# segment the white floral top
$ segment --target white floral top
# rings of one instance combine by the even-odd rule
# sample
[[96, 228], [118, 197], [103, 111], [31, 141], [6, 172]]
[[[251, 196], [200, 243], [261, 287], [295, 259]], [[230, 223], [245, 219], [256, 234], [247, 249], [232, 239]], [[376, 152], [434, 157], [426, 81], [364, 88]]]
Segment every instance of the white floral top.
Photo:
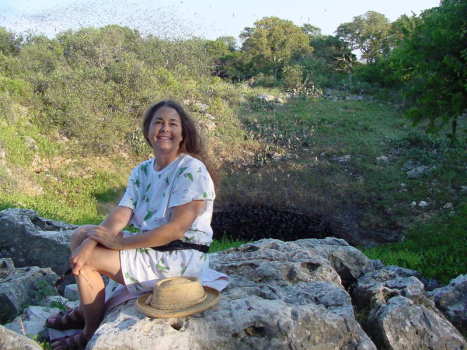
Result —
[[152, 230], [169, 222], [172, 214], [172, 208], [188, 203], [194, 200], [205, 200], [205, 210], [195, 220], [190, 228], [185, 234], [184, 241], [200, 244], [209, 245], [212, 240], [212, 232], [211, 223], [213, 207], [213, 203], [215, 196], [214, 184], [205, 165], [199, 160], [189, 155], [181, 154], [177, 159], [159, 171], [154, 169], [157, 162], [155, 158], [144, 161], [132, 170], [126, 191], [118, 206], [128, 207], [134, 211], [130, 223], [142, 231]]

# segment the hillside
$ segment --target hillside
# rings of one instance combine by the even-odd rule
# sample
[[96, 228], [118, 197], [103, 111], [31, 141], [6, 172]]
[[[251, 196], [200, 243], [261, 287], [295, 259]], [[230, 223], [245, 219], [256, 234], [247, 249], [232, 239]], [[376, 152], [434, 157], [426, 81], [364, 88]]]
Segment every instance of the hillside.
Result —
[[[413, 249], [400, 255], [406, 246], [387, 246], [373, 256], [396, 260], [398, 264], [422, 270], [433, 263], [438, 266], [430, 276], [444, 279], [467, 270], [460, 257], [465, 256], [465, 147], [465, 141], [461, 136], [456, 144], [449, 144], [443, 129], [436, 137], [414, 127], [402, 115], [401, 105], [363, 95], [353, 95], [346, 89], [329, 89], [294, 95], [244, 82], [232, 83], [210, 74], [215, 59], [209, 55], [202, 40], [166, 41], [153, 37], [143, 37], [129, 28], [109, 26], [62, 33], [56, 38], [32, 37], [17, 50], [0, 54], [0, 208], [19, 207], [35, 209], [43, 216], [78, 224], [99, 222], [115, 203], [124, 189], [130, 169], [151, 154], [140, 132], [141, 115], [151, 103], [167, 97], [180, 101], [192, 114], [206, 138], [209, 154], [222, 175], [215, 209], [214, 226], [217, 240], [225, 236], [242, 241], [268, 237], [290, 240], [305, 237], [338, 236], [355, 245], [370, 246], [421, 237], [430, 243], [431, 247], [421, 246], [417, 239]], [[459, 119], [458, 135], [465, 135], [465, 120]], [[444, 260], [449, 264], [448, 273], [443, 268]]]

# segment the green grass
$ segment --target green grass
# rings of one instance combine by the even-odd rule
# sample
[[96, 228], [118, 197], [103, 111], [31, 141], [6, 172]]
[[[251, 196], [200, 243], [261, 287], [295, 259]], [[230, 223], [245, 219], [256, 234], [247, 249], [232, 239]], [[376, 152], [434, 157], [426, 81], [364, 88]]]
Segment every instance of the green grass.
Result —
[[459, 275], [467, 273], [467, 220], [466, 216], [467, 210], [467, 205], [465, 204], [459, 208], [457, 213], [451, 215], [447, 214], [441, 215], [424, 224], [415, 225], [409, 230], [405, 241], [400, 243], [389, 244], [362, 250], [369, 258], [382, 260], [385, 265], [396, 265], [416, 270], [426, 277], [433, 278], [443, 283], [447, 283], [453, 278]]
[[[431, 136], [411, 126], [392, 105], [376, 101], [333, 101], [298, 98], [281, 106], [254, 102], [255, 91], [217, 81], [201, 84], [210, 94], [197, 96], [209, 106], [209, 113], [215, 116], [217, 127], [210, 135], [210, 147], [217, 162], [223, 165], [224, 175], [216, 203], [221, 206], [231, 203], [250, 205], [266, 203], [279, 209], [297, 209], [303, 213], [334, 220], [333, 215], [351, 210], [356, 215], [359, 227], [368, 231], [394, 230], [407, 237], [406, 242], [365, 250], [371, 257], [382, 259], [386, 264], [396, 264], [416, 269], [426, 275], [446, 281], [457, 273], [465, 273], [467, 268], [455, 257], [465, 255], [465, 240], [461, 233], [461, 210], [465, 205], [461, 189], [465, 184], [465, 142], [449, 148], [446, 138]], [[44, 136], [20, 114], [12, 112], [10, 119], [1, 120], [1, 145], [6, 151], [6, 167], [0, 167], [0, 209], [18, 207], [34, 209], [42, 216], [76, 224], [99, 223], [124, 190], [129, 169], [140, 161], [139, 156], [127, 152], [125, 158], [119, 155], [98, 157], [84, 156], [80, 149], [74, 150], [77, 140], [64, 142], [52, 135]], [[404, 166], [409, 160], [434, 168], [422, 177], [414, 179], [407, 178]], [[245, 243], [225, 238], [212, 243], [211, 253]], [[452, 203], [456, 213], [451, 216], [443, 215], [446, 202]], [[41, 159], [42, 170], [36, 171], [31, 162], [37, 154]], [[235, 104], [244, 101], [237, 110], [222, 101], [228, 96]], [[430, 205], [427, 209], [409, 205], [422, 200], [428, 201]], [[386, 163], [376, 162], [376, 156], [387, 155], [390, 160]], [[335, 159], [344, 155], [352, 155], [348, 162], [340, 163]], [[25, 142], [30, 136], [38, 147], [35, 151]], [[43, 191], [27, 191], [29, 184], [38, 185]]]
[[227, 237], [223, 236], [220, 240], [215, 240], [211, 243], [209, 253], [212, 253], [228, 249], [229, 248], [237, 247], [247, 242], [233, 239], [229, 237]]

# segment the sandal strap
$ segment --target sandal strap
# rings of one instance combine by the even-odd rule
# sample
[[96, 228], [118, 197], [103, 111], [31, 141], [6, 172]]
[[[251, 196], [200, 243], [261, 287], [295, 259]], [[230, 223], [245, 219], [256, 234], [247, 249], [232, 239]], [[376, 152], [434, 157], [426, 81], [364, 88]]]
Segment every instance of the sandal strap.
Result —
[[65, 311], [61, 311], [55, 315], [47, 319], [46, 324], [47, 327], [61, 330], [68, 329], [80, 329], [84, 327], [84, 320], [80, 314], [77, 308], [73, 309], [69, 309]]
[[89, 340], [85, 336], [83, 332], [81, 332], [76, 334], [57, 339], [52, 344], [53, 349], [57, 348], [75, 350], [84, 350]]

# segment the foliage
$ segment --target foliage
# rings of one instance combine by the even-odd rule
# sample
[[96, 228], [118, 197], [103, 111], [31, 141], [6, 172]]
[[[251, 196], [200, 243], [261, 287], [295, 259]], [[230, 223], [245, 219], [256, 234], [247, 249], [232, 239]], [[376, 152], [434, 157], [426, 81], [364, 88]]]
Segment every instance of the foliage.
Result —
[[308, 36], [297, 26], [293, 24], [293, 22], [275, 17], [266, 17], [256, 22], [253, 28], [245, 28], [240, 37], [244, 40], [242, 50], [248, 57], [257, 72], [267, 73], [271, 74], [278, 79], [283, 69], [294, 56], [311, 51]]
[[463, 205], [457, 214], [449, 215], [443, 215], [434, 219], [427, 223], [420, 225], [415, 225], [409, 232], [405, 241], [401, 243], [389, 244], [364, 250], [365, 254], [372, 259], [379, 259], [388, 265], [396, 265], [413, 269], [420, 272], [423, 276], [435, 279], [446, 285], [450, 280], [467, 271], [467, 263], [465, 257], [467, 254], [467, 228], [465, 218], [463, 214], [467, 209], [467, 205]]
[[310, 43], [314, 49], [313, 56], [319, 59], [324, 60], [329, 67], [334, 71], [349, 72], [356, 60], [355, 56], [346, 42], [335, 36], [316, 36], [318, 37], [313, 37]]
[[394, 51], [391, 58], [394, 62], [401, 80], [405, 85], [405, 94], [408, 98], [411, 106], [407, 114], [415, 123], [426, 122], [428, 131], [432, 132], [437, 130], [444, 124], [450, 121], [452, 128], [450, 136], [453, 142], [456, 136], [457, 120], [465, 112], [467, 105], [467, 2], [460, 0], [447, 0], [442, 2], [441, 6], [422, 12], [421, 21]]
[[212, 253], [224, 250], [231, 248], [237, 247], [247, 242], [235, 240], [229, 237], [225, 236], [223, 236], [220, 240], [216, 240], [211, 243], [209, 252]]
[[0, 26], [0, 54], [14, 54], [18, 53], [22, 38], [20, 35], [15, 35], [15, 34], [8, 31], [4, 28]]
[[411, 35], [411, 34], [415, 29], [417, 25], [421, 23], [421, 18], [414, 15], [410, 16], [404, 15], [400, 16], [397, 20], [391, 23], [391, 27], [389, 33], [389, 38], [390, 44], [392, 48], [397, 47], [403, 39]]
[[373, 63], [380, 56], [387, 53], [389, 49], [388, 35], [391, 27], [390, 23], [384, 15], [373, 11], [369, 11], [362, 15], [354, 17], [352, 22], [349, 22], [339, 25], [336, 31], [338, 37], [347, 43], [352, 50], [359, 49], [362, 53], [362, 57], [369, 63]]

